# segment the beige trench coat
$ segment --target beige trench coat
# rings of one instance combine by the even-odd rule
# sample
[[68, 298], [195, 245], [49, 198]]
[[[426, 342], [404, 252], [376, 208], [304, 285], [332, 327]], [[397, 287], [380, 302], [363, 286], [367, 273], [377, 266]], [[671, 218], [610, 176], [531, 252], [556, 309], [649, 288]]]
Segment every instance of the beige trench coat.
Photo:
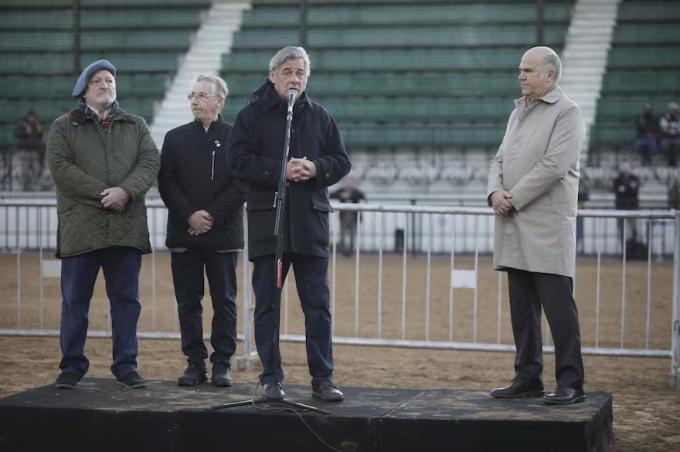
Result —
[[512, 194], [511, 202], [516, 210], [508, 216], [495, 215], [494, 269], [500, 270], [511, 268], [573, 277], [575, 273], [575, 236], [580, 153], [586, 133], [580, 109], [558, 86], [543, 97], [526, 107], [524, 97], [515, 101], [515, 108], [509, 118], [504, 138], [497, 153], [490, 163], [487, 192], [487, 198], [495, 191], [506, 190]]

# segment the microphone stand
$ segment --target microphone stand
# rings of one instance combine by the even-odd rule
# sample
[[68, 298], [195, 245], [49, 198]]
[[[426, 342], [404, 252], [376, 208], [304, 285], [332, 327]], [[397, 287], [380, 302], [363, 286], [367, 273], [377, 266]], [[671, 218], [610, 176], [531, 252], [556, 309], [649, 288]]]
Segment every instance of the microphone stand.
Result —
[[[276, 319], [273, 337], [275, 369], [275, 384], [279, 384], [279, 371], [281, 367], [281, 357], [279, 345], [280, 339], [280, 320], [281, 298], [283, 283], [283, 263], [282, 259], [283, 251], [284, 235], [281, 230], [281, 226], [285, 212], [287, 188], [286, 171], [289, 153], [291, 129], [293, 116], [293, 106], [297, 92], [289, 89], [288, 96], [288, 106], [285, 138], [281, 162], [281, 169], [274, 204], [276, 211], [274, 229], [274, 234], [276, 238], [275, 271], [276, 293], [273, 305], [276, 311]], [[258, 398], [240, 401], [216, 406], [210, 409], [216, 410], [248, 405], [253, 405], [261, 403], [270, 404], [280, 404], [300, 409], [329, 415], [330, 411], [286, 399], [268, 398], [263, 396]]]

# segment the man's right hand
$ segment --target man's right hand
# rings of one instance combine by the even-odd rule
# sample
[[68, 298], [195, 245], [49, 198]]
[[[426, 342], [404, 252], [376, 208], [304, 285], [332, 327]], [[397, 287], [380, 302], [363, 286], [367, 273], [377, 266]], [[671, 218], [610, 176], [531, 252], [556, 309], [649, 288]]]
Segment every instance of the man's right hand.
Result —
[[206, 210], [200, 210], [195, 212], [189, 217], [187, 221], [190, 226], [188, 231], [190, 235], [197, 235], [205, 233], [209, 231], [212, 227], [213, 223], [213, 219], [211, 215]]
[[512, 198], [512, 194], [506, 191], [496, 191], [491, 194], [491, 205], [493, 209], [495, 214], [500, 215], [508, 215], [512, 214], [514, 210], [514, 206], [508, 201]]

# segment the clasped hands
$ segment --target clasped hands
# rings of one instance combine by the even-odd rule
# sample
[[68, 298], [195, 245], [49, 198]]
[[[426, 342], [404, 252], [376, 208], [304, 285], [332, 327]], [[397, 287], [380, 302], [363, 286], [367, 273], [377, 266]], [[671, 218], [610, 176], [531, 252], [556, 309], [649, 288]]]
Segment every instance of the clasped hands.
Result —
[[514, 211], [514, 207], [509, 200], [512, 199], [512, 194], [506, 191], [497, 191], [492, 193], [491, 198], [491, 205], [493, 209], [495, 214], [505, 216], [511, 215]]
[[194, 236], [208, 232], [212, 228], [214, 220], [211, 214], [205, 210], [199, 210], [191, 214], [187, 221], [189, 225], [188, 233]]
[[286, 172], [287, 180], [295, 182], [304, 182], [316, 176], [316, 165], [305, 157], [302, 158], [291, 158], [287, 163]]
[[102, 196], [101, 203], [104, 208], [111, 209], [117, 212], [122, 212], [124, 209], [126, 204], [130, 198], [130, 196], [127, 191], [119, 187], [110, 187], [101, 192], [99, 196]]

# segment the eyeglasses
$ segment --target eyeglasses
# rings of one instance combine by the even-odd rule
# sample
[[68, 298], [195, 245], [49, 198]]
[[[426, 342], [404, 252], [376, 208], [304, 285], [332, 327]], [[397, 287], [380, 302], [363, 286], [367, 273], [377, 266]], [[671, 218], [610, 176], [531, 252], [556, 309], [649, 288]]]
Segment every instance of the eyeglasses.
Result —
[[215, 97], [221, 97], [217, 95], [212, 95], [201, 92], [197, 93], [192, 93], [187, 94], [187, 99], [190, 101], [196, 98], [202, 101], [208, 98]]

